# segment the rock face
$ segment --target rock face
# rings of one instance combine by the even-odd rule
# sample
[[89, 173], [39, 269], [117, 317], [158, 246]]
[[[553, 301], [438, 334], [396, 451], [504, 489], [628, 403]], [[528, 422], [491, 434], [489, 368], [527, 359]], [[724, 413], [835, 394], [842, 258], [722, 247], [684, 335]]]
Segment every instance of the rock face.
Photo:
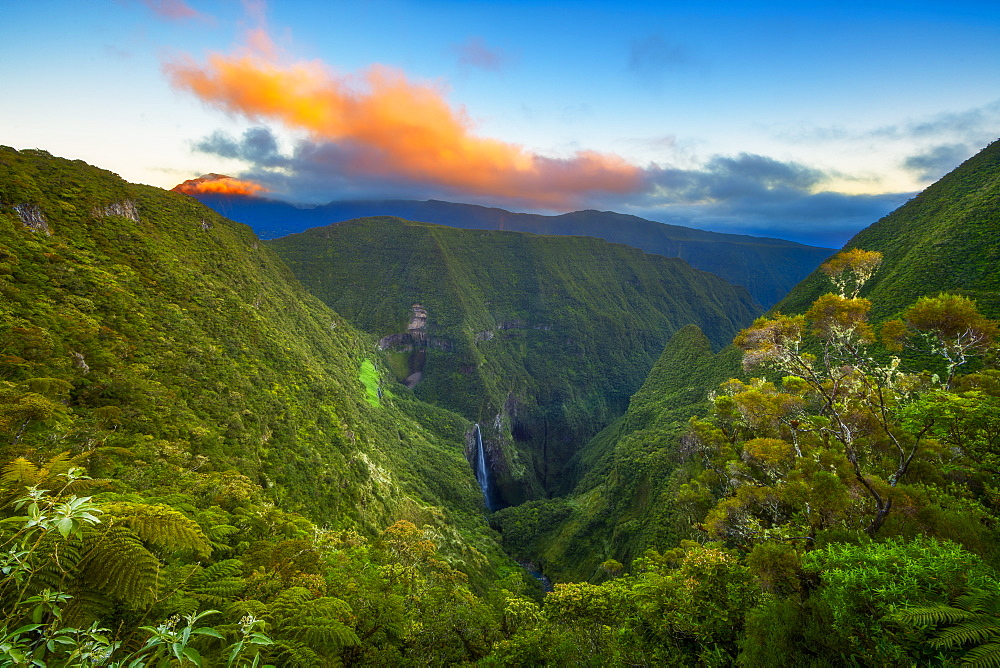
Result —
[[97, 217], [120, 216], [137, 223], [139, 222], [139, 214], [135, 202], [130, 200], [125, 200], [118, 202], [113, 202], [105, 206], [99, 207], [94, 207], [91, 214]]
[[52, 234], [45, 217], [41, 210], [37, 205], [28, 203], [19, 203], [13, 207], [24, 226], [33, 231], [40, 232], [48, 235]]
[[[414, 303], [411, 308], [411, 316], [405, 333], [392, 334], [381, 338], [378, 345], [381, 350], [391, 349], [399, 353], [409, 353], [408, 374], [402, 381], [405, 386], [412, 389], [422, 380], [426, 358], [426, 348], [432, 341], [428, 339], [427, 332], [428, 313], [420, 303]], [[450, 349], [450, 343], [438, 341], [436, 346], [440, 349]]]

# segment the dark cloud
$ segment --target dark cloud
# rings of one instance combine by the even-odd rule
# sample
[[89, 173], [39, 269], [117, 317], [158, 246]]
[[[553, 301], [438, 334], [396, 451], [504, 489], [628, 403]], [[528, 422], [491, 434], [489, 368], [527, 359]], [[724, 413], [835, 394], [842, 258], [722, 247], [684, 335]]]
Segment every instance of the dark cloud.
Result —
[[904, 203], [912, 193], [862, 195], [817, 191], [826, 176], [822, 171], [794, 162], [784, 162], [765, 156], [744, 153], [734, 157], [716, 156], [699, 169], [685, 170], [665, 168], [649, 169], [647, 175], [650, 186], [639, 198], [622, 199], [616, 203], [617, 209], [654, 220], [704, 229], [782, 238], [819, 246], [840, 247], [854, 234]]
[[687, 53], [682, 47], [669, 43], [662, 37], [658, 35], [651, 35], [641, 39], [633, 40], [629, 46], [627, 66], [630, 71], [647, 81], [654, 81], [660, 79], [665, 73], [689, 64], [690, 59]]
[[965, 144], [943, 144], [935, 147], [920, 154], [909, 157], [902, 163], [905, 169], [912, 172], [920, 179], [926, 181], [934, 181], [952, 170], [975, 153], [977, 149]]
[[[857, 195], [815, 191], [827, 176], [822, 171], [794, 162], [783, 162], [767, 156], [745, 153], [734, 156], [715, 156], [699, 169], [652, 167], [645, 169], [643, 187], [631, 194], [594, 196], [581, 207], [620, 211], [663, 222], [725, 232], [777, 237], [831, 248], [840, 246], [858, 231], [901, 205], [913, 194]], [[252, 128], [237, 138], [218, 131], [194, 144], [198, 151], [246, 161], [252, 166], [237, 176], [262, 184], [275, 197], [298, 203], [324, 203], [335, 200], [364, 199], [441, 199], [521, 210], [546, 212], [513, 199], [474, 197], [463, 191], [438, 184], [416, 183], [405, 178], [363, 177], [353, 167], [365, 156], [365, 149], [346, 143], [299, 141], [288, 155], [280, 151], [277, 140], [268, 128]], [[543, 159], [548, 177], [558, 185], [562, 166], [558, 160]]]
[[680, 201], [691, 202], [723, 201], [744, 198], [768, 197], [772, 199], [795, 195], [811, 188], [821, 181], [824, 176], [822, 172], [797, 163], [782, 162], [769, 157], [753, 154], [743, 153], [735, 157], [717, 156], [708, 161], [701, 170], [648, 169], [648, 177], [653, 184], [667, 190]]
[[465, 42], [453, 47], [458, 57], [460, 66], [482, 69], [489, 71], [500, 71], [508, 65], [510, 58], [503, 50], [489, 47], [480, 37], [472, 37]]
[[228, 158], [239, 159], [259, 166], [272, 168], [285, 166], [288, 160], [280, 153], [277, 140], [269, 129], [264, 127], [254, 127], [245, 131], [241, 139], [237, 139], [221, 131], [216, 131], [211, 135], [196, 142], [194, 146], [195, 150]]

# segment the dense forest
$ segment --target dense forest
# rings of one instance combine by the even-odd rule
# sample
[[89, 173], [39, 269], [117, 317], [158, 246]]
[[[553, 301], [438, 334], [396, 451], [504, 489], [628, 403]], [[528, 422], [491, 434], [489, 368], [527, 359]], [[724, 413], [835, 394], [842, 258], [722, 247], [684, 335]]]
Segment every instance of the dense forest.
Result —
[[[623, 412], [670, 337], [683, 326], [694, 323], [720, 348], [762, 311], [745, 290], [677, 260], [592, 238], [459, 229], [387, 218], [365, 218], [319, 228], [268, 242], [310, 292], [360, 329], [378, 336], [399, 381], [408, 382], [417, 398], [454, 410], [480, 425], [498, 489], [506, 505], [572, 489], [572, 475], [564, 465], [586, 441]], [[407, 330], [416, 303], [423, 313], [419, 331]]]
[[[651, 666], [1000, 665], [1000, 369], [996, 261], [1000, 144], [994, 144], [849, 243], [768, 313], [756, 318], [750, 296], [698, 272], [615, 245], [369, 219], [312, 232], [311, 249], [260, 242], [255, 234], [184, 195], [126, 183], [112, 173], [37, 151], [0, 148], [0, 610], [0, 666], [647, 665]], [[559, 473], [566, 485], [524, 485], [522, 503], [488, 513], [472, 467], [477, 435], [508, 395], [536, 391], [582, 359], [592, 385], [606, 412], [580, 432]], [[381, 249], [376, 300], [358, 284], [331, 289], [330, 277], [359, 271], [321, 242], [334, 236]], [[576, 360], [536, 325], [572, 328], [596, 343]], [[398, 253], [415, 249], [453, 259], [421, 282]], [[427, 381], [412, 378], [411, 353], [436, 335], [444, 342], [424, 361]], [[655, 352], [615, 332], [663, 330]], [[623, 364], [631, 377], [628, 402], [611, 400]], [[591, 276], [631, 266], [634, 282]], [[498, 375], [512, 371], [535, 381], [511, 387]], [[670, 303], [651, 286], [670, 273]], [[484, 395], [464, 402], [447, 394], [457, 388]], [[513, 444], [519, 431], [509, 409], [506, 428]], [[554, 306], [525, 301], [532, 294], [548, 295]], [[575, 321], [538, 320], [569, 310]], [[557, 369], [545, 369], [544, 350], [551, 350]], [[517, 289], [522, 279], [552, 290]], [[307, 263], [307, 249], [332, 265]]]

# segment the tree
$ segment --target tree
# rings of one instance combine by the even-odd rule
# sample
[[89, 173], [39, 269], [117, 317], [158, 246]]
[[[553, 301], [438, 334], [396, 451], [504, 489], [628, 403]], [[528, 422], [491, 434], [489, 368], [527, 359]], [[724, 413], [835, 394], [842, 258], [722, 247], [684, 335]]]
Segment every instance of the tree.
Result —
[[[812, 540], [818, 531], [839, 525], [862, 530], [873, 537], [880, 531], [900, 495], [896, 491], [920, 456], [934, 454], [928, 443], [941, 416], [933, 411], [915, 411], [908, 408], [922, 397], [941, 388], [929, 375], [903, 372], [898, 357], [888, 357], [880, 348], [868, 317], [872, 303], [857, 295], [881, 262], [879, 253], [855, 250], [840, 254], [821, 267], [840, 292], [821, 295], [804, 315], [761, 317], [733, 341], [743, 352], [743, 366], [748, 370], [761, 368], [782, 378], [779, 384], [763, 379], [725, 382], [713, 399], [714, 420], [693, 420], [692, 431], [707, 467], [701, 482], [715, 486], [721, 498], [703, 524], [713, 534], [748, 546], [763, 539]], [[948, 375], [943, 389], [951, 387], [956, 369], [973, 355], [985, 353], [994, 342], [997, 326], [979, 314], [970, 300], [949, 295], [921, 299], [903, 315], [905, 320], [887, 324], [882, 335], [893, 349], [911, 331], [922, 333], [947, 363]]]

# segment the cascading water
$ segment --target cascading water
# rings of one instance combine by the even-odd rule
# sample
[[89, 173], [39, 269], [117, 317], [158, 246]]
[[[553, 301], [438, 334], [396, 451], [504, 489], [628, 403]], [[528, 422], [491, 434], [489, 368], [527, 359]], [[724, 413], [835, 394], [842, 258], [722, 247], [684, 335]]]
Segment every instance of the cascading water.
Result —
[[482, 492], [486, 506], [489, 511], [495, 510], [494, 496], [490, 481], [489, 470], [488, 464], [485, 453], [479, 424], [475, 424], [474, 429], [474, 435], [476, 443], [476, 450], [474, 470], [476, 478]]

